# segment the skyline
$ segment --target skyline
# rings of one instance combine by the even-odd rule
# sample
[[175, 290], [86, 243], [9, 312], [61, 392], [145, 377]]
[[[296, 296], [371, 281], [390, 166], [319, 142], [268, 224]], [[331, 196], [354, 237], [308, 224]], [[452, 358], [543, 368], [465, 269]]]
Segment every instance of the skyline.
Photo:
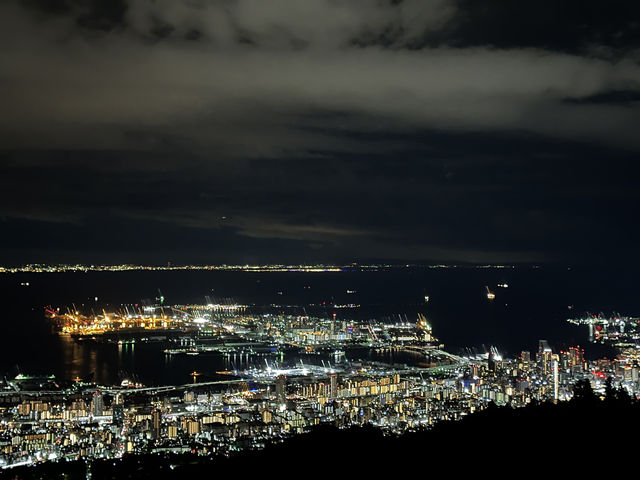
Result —
[[[634, 444], [624, 437], [640, 420], [640, 319], [638, 303], [640, 175], [640, 2], [621, 0], [5, 0], [0, 2], [0, 271], [4, 339], [0, 349], [0, 471], [16, 478], [202, 477], [229, 472], [299, 477], [316, 468], [341, 477], [430, 469], [430, 461], [477, 475], [489, 469], [518, 472], [525, 465], [549, 465], [549, 446], [554, 450], [553, 472], [570, 476], [601, 467], [609, 473], [632, 466]], [[594, 448], [604, 454], [582, 458]]]
[[640, 233], [633, 219], [640, 205], [637, 163], [640, 85], [640, 8], [632, 2], [519, 2], [493, 1], [479, 4], [464, 0], [338, 2], [319, 0], [291, 4], [283, 1], [138, 1], [10, 0], [0, 5], [0, 95], [6, 114], [0, 122], [0, 226], [0, 263], [331, 263], [531, 263], [564, 264], [639, 262], [634, 243]]
[[[88, 477], [107, 468], [128, 469], [133, 456], [140, 456], [138, 462], [171, 460], [172, 470], [186, 461], [218, 464], [224, 457], [245, 458], [266, 447], [265, 458], [270, 457], [270, 445], [288, 440], [288, 449], [323, 427], [331, 430], [334, 442], [355, 427], [367, 427], [399, 439], [418, 432], [436, 431], [441, 426], [496, 411], [510, 412], [543, 408], [541, 419], [552, 415], [548, 409], [581, 410], [580, 424], [584, 424], [584, 411], [597, 415], [600, 404], [620, 413], [621, 420], [629, 420], [638, 407], [639, 372], [638, 349], [626, 341], [638, 341], [638, 317], [571, 319], [577, 325], [589, 324], [590, 340], [618, 346], [615, 358], [588, 359], [579, 344], [555, 350], [549, 341], [540, 339], [535, 351], [522, 350], [517, 357], [505, 357], [493, 345], [485, 352], [450, 353], [433, 333], [430, 321], [423, 315], [408, 321], [350, 321], [299, 315], [251, 313], [239, 305], [166, 305], [161, 301], [132, 312], [128, 308], [88, 315], [59, 309], [46, 312], [53, 327], [50, 331], [78, 350], [104, 345], [118, 350], [118, 356], [144, 358], [143, 344], [165, 354], [165, 362], [183, 370], [182, 383], [141, 383], [135, 375], [112, 384], [94, 378], [95, 369], [81, 376], [78, 368], [88, 365], [72, 362], [75, 377], [18, 373], [15, 378], [5, 375], [1, 385], [3, 426], [0, 437], [5, 446], [0, 457], [0, 468], [21, 474], [24, 468], [75, 470], [80, 463]], [[185, 369], [196, 358], [207, 355], [207, 370]], [[557, 431], [566, 435], [566, 416]], [[181, 358], [190, 359], [187, 365], [176, 363]], [[360, 359], [364, 348], [370, 354]], [[596, 329], [600, 338], [590, 336]]]
[[[158, 264], [133, 264], [129, 263], [119, 264], [37, 264], [0, 265], [0, 273], [10, 273], [23, 272], [30, 273], [97, 270], [123, 271], [128, 270], [172, 270], [207, 269], [261, 271], [317, 271], [328, 272], [332, 271], [339, 272], [345, 270], [368, 270], [414, 268], [487, 268], [491, 269], [516, 268], [517, 265], [488, 264], [390, 264], [381, 262], [377, 264], [361, 264], [354, 262], [347, 264], [325, 264], [321, 263], [301, 264], [187, 264], [175, 264], [169, 261], [166, 265]], [[540, 268], [540, 265], [518, 265], [521, 267]]]

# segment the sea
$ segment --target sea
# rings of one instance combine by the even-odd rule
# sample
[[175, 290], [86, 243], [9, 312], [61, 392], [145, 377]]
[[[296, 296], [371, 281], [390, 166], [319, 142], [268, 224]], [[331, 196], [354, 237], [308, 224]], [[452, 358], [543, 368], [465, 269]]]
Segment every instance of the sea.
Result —
[[[0, 275], [0, 373], [9, 379], [18, 374], [53, 375], [60, 381], [88, 377], [103, 385], [119, 384], [125, 377], [147, 385], [182, 384], [192, 381], [191, 371], [212, 375], [219, 370], [238, 369], [255, 363], [256, 359], [234, 359], [215, 354], [169, 356], [162, 352], [167, 345], [146, 343], [127, 344], [77, 342], [54, 331], [45, 316], [45, 307], [113, 310], [124, 304], [137, 304], [163, 296], [166, 305], [204, 304], [208, 301], [232, 301], [249, 306], [252, 313], [281, 313], [320, 316], [335, 316], [339, 320], [415, 321], [419, 312], [426, 316], [436, 336], [450, 353], [481, 352], [494, 345], [503, 356], [513, 358], [523, 350], [536, 351], [540, 339], [545, 339], [557, 350], [573, 345], [584, 346], [587, 357], [596, 358], [614, 354], [608, 348], [587, 343], [587, 329], [568, 323], [567, 318], [592, 313], [640, 316], [640, 297], [638, 293], [639, 270], [622, 266], [602, 268], [533, 266], [498, 268], [451, 267], [433, 268], [416, 266], [373, 270], [350, 269], [337, 272], [255, 272], [212, 270], [152, 270], [46, 273], [6, 273]], [[487, 299], [487, 286], [496, 295], [494, 300]], [[358, 305], [353, 308], [335, 308], [335, 305]]]

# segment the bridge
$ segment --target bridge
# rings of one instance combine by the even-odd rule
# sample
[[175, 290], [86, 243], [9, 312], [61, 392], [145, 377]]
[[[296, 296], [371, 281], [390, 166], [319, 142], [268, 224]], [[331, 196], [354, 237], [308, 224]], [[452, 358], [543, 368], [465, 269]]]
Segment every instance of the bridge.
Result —
[[166, 385], [153, 387], [123, 388], [95, 386], [80, 391], [58, 390], [43, 390], [31, 391], [27, 390], [15, 391], [4, 391], [0, 392], [0, 399], [11, 397], [33, 397], [64, 396], [88, 394], [96, 390], [113, 395], [118, 394], [134, 394], [138, 393], [145, 394], [150, 394], [161, 393], [213, 386], [226, 385], [236, 385], [249, 383], [260, 384], [273, 384], [274, 381], [263, 379], [250, 379], [236, 379], [212, 381], [196, 383], [191, 383], [179, 385]]

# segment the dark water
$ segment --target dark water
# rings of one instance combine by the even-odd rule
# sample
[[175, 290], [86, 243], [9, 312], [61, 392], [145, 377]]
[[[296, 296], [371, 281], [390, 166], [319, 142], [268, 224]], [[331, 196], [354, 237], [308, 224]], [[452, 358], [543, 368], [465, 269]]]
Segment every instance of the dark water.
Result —
[[[76, 344], [72, 341], [52, 334], [43, 314], [43, 308], [48, 305], [64, 307], [73, 303], [98, 309], [133, 303], [157, 296], [160, 287], [167, 304], [204, 303], [205, 294], [213, 298], [232, 298], [239, 302], [254, 305], [254, 311], [303, 313], [302, 307], [272, 308], [270, 304], [305, 306], [306, 313], [319, 315], [336, 313], [337, 318], [370, 319], [396, 318], [401, 314], [414, 321], [417, 311], [425, 314], [448, 351], [457, 352], [462, 348], [494, 345], [507, 355], [517, 355], [522, 349], [536, 350], [538, 339], [547, 339], [556, 347], [586, 343], [586, 330], [567, 323], [566, 318], [586, 311], [637, 315], [640, 311], [637, 280], [639, 272], [621, 267], [609, 270], [534, 268], [504, 269], [406, 269], [362, 272], [318, 273], [262, 273], [187, 271], [66, 273], [56, 274], [9, 274], [0, 276], [2, 334], [0, 338], [0, 371], [13, 376], [19, 371], [27, 373], [53, 373], [60, 378], [83, 377], [93, 372], [97, 381], [111, 383], [135, 375], [145, 384], [188, 382], [192, 371], [213, 372], [231, 367], [229, 360], [213, 355], [166, 357], [160, 346], [139, 343], [134, 346]], [[362, 306], [356, 309], [334, 309], [318, 305], [356, 303]], [[489, 285], [496, 294], [494, 302], [487, 301], [484, 285]], [[586, 346], [588, 356], [601, 354], [594, 346]], [[497, 288], [496, 284], [507, 282], [508, 289]], [[234, 366], [241, 366], [242, 360], [234, 359]], [[430, 296], [429, 304], [424, 303], [424, 295]]]

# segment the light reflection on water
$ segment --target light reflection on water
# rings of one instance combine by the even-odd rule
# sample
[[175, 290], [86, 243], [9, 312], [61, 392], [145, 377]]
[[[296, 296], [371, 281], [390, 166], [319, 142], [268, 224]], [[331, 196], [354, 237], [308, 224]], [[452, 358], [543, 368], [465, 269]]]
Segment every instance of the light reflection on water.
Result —
[[[471, 269], [419, 269], [321, 274], [218, 272], [137, 272], [109, 273], [0, 275], [0, 289], [8, 300], [1, 313], [0, 372], [11, 378], [19, 373], [53, 374], [62, 379], [93, 376], [95, 381], [107, 384], [119, 383], [123, 378], [138, 379], [144, 384], [189, 383], [194, 369], [213, 379], [218, 371], [239, 369], [264, 364], [265, 357], [235, 358], [212, 354], [168, 357], [162, 352], [171, 345], [147, 344], [77, 344], [70, 338], [53, 335], [43, 313], [45, 306], [62, 307], [73, 304], [84, 305], [99, 297], [105, 308], [137, 303], [143, 298], [153, 296], [159, 286], [174, 304], [201, 302], [205, 295], [234, 298], [243, 303], [256, 305], [256, 311], [272, 312], [272, 302], [305, 306], [307, 314], [328, 315], [335, 313], [342, 319], [389, 321], [402, 315], [413, 320], [418, 312], [425, 314], [448, 351], [459, 354], [460, 348], [496, 345], [505, 356], [517, 356], [523, 349], [536, 350], [540, 338], [548, 339], [554, 348], [578, 344], [585, 346], [588, 358], [596, 358], [593, 345], [585, 345], [586, 331], [567, 324], [567, 305], [574, 305], [573, 312], [619, 312], [632, 315], [640, 313], [637, 295], [637, 270], [618, 267], [610, 270], [595, 269], [519, 269], [511, 270]], [[411, 360], [391, 353], [369, 354], [355, 351], [350, 357], [409, 364]], [[510, 288], [501, 290], [497, 301], [488, 304], [484, 286], [507, 282]], [[358, 302], [362, 308], [333, 310], [328, 305]], [[305, 358], [310, 363], [332, 358]], [[426, 293], [431, 297], [428, 305], [423, 304]], [[30, 287], [19, 286], [21, 281], [29, 281]]]
[[210, 353], [195, 356], [189, 355], [166, 355], [163, 350], [172, 346], [164, 344], [126, 343], [122, 344], [108, 343], [78, 343], [68, 336], [60, 336], [58, 340], [61, 353], [62, 362], [58, 362], [55, 373], [58, 378], [71, 380], [77, 377], [106, 385], [117, 384], [126, 379], [138, 381], [146, 385], [187, 383], [192, 379], [191, 372], [198, 371], [202, 380], [220, 377], [218, 371], [240, 371], [253, 366], [263, 366], [266, 357], [271, 365], [274, 358], [261, 356], [254, 357], [237, 354], [226, 355]]
[[[262, 368], [281, 364], [291, 366], [301, 361], [307, 364], [325, 365], [336, 364], [336, 359], [331, 355], [255, 355], [206, 353], [198, 355], [167, 355], [162, 351], [170, 345], [155, 343], [126, 343], [122, 344], [108, 343], [78, 343], [68, 336], [58, 336], [63, 361], [57, 365], [55, 373], [58, 378], [71, 380], [77, 377], [105, 385], [119, 384], [124, 379], [133, 380], [149, 385], [189, 383], [192, 379], [191, 372], [196, 371], [200, 373], [199, 381], [220, 378], [220, 371], [240, 372], [249, 368]], [[386, 352], [376, 352], [372, 350], [361, 349], [353, 351], [348, 351], [346, 356], [349, 361], [368, 360], [396, 364], [414, 364], [423, 360], [421, 356], [409, 353]]]

